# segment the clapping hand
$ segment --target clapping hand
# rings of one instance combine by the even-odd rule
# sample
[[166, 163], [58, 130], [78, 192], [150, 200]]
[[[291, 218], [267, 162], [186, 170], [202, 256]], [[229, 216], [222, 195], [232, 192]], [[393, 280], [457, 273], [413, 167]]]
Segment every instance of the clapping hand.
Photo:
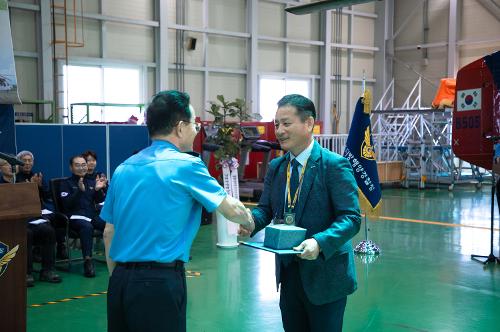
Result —
[[320, 251], [320, 247], [318, 243], [314, 238], [304, 240], [299, 246], [292, 248], [295, 250], [299, 251], [303, 250], [303, 252], [302, 253], [297, 255], [299, 257], [306, 260], [315, 260], [318, 256]]
[[85, 190], [84, 178], [82, 177], [81, 177], [78, 182], [78, 187], [80, 190], [80, 191], [84, 192]]
[[30, 182], [35, 183], [39, 186], [37, 187], [42, 187], [42, 182], [43, 176], [41, 172], [40, 173], [36, 173], [31, 177]]

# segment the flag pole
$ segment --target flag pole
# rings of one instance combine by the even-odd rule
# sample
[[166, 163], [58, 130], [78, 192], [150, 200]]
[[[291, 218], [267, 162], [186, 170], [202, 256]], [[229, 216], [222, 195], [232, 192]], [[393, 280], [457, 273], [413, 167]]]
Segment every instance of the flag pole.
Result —
[[362, 84], [362, 94], [364, 95], [366, 87], [366, 82], [365, 69], [363, 69]]
[[368, 242], [368, 233], [367, 220], [368, 222], [367, 217], [367, 213], [365, 213], [365, 241]]
[[355, 254], [364, 256], [363, 262], [368, 263], [373, 262], [376, 258], [375, 256], [380, 255], [381, 251], [378, 245], [372, 241], [368, 239], [368, 218], [365, 210], [364, 220], [365, 226], [365, 240], [361, 241], [354, 249]]

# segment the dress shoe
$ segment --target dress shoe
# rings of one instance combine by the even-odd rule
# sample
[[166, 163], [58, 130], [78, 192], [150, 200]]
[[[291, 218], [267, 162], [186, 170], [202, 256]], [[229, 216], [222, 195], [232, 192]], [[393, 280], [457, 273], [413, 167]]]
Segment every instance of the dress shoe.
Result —
[[68, 253], [67, 249], [65, 245], [58, 245], [57, 248], [56, 254], [56, 258], [62, 260], [68, 259]]
[[52, 283], [60, 283], [62, 280], [59, 275], [50, 270], [42, 270], [40, 273], [40, 280], [42, 281], [46, 281]]
[[92, 259], [85, 259], [84, 264], [84, 276], [90, 278], [95, 277], [95, 271]]
[[31, 274], [27, 274], [26, 277], [26, 286], [29, 287], [33, 287], [34, 285], [34, 279], [32, 275]]

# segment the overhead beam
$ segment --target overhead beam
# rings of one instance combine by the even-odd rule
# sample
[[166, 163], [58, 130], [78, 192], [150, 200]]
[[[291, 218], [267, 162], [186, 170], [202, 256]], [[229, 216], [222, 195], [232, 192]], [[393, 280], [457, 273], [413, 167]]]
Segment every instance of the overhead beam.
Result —
[[491, 14], [498, 20], [500, 20], [500, 1], [498, 0], [478, 0], [479, 3]]
[[297, 15], [301, 15], [313, 13], [325, 10], [337, 9], [340, 8], [374, 1], [372, 0], [324, 0], [322, 1], [318, 1], [296, 6], [286, 8], [285, 10], [290, 13]]

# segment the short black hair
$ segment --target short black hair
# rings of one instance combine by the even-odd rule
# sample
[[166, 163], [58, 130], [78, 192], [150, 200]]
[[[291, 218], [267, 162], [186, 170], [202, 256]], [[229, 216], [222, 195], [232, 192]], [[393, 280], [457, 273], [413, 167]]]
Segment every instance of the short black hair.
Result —
[[82, 156], [83, 156], [85, 160], [90, 156], [92, 156], [97, 162], [97, 156], [96, 152], [95, 152], [92, 150], [88, 150], [84, 152], [83, 151]]
[[310, 116], [316, 119], [316, 112], [314, 104], [310, 99], [301, 95], [297, 94], [290, 94], [286, 95], [279, 100], [277, 104], [279, 108], [287, 106], [292, 106], [296, 108], [298, 114], [302, 121], [304, 121]]
[[191, 121], [190, 96], [186, 93], [174, 90], [170, 90], [166, 91], [162, 91], [153, 96], [151, 101], [146, 111], [146, 122], [148, 130], [150, 136], [161, 135], [169, 135], [177, 124], [181, 121]]
[[71, 157], [70, 157], [69, 161], [69, 165], [72, 166], [73, 164], [74, 159], [79, 158], [83, 158], [86, 162], [86, 158], [81, 154], [77, 155], [75, 155]]

